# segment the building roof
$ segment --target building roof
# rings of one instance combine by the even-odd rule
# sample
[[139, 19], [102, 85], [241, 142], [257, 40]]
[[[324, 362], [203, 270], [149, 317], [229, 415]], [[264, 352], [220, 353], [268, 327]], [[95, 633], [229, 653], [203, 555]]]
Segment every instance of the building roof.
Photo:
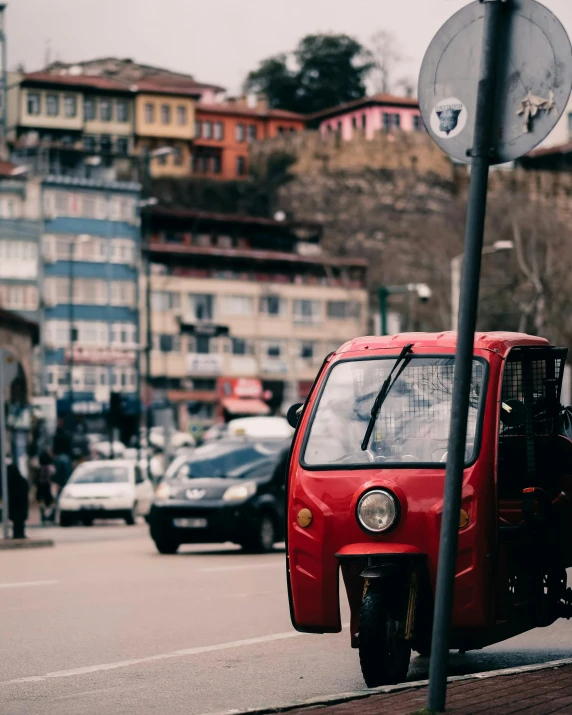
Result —
[[124, 82], [105, 77], [82, 75], [60, 75], [42, 71], [23, 74], [22, 84], [45, 84], [53, 86], [59, 85], [81, 89], [88, 88], [118, 92], [132, 92], [133, 88]]
[[365, 97], [338, 105], [321, 111], [308, 116], [307, 119], [312, 120], [318, 119], [323, 120], [333, 116], [371, 106], [405, 107], [418, 108], [419, 104], [416, 98], [387, 94], [382, 93]]
[[561, 144], [552, 146], [538, 148], [528, 153], [526, 156], [531, 158], [547, 156], [554, 155], [561, 155], [568, 154], [572, 152], [572, 142], [569, 142]]
[[301, 121], [306, 121], [307, 116], [281, 109], [248, 107], [234, 102], [225, 102], [223, 103], [198, 103], [196, 107], [196, 113], [199, 117], [201, 112], [213, 114], [243, 116], [265, 118], [287, 119]]
[[[391, 350], [397, 352], [406, 345], [412, 344], [413, 348], [435, 350], [443, 349], [450, 350], [455, 349], [457, 345], [457, 332], [451, 331], [437, 333], [402, 333], [390, 336], [370, 336], [357, 338], [346, 343], [337, 352], [352, 352], [366, 350]], [[522, 333], [500, 332], [475, 333], [474, 348], [478, 350], [495, 351], [499, 353], [501, 357], [505, 357], [513, 347], [526, 346], [548, 347], [550, 343], [546, 339]]]
[[21, 333], [25, 333], [29, 335], [32, 341], [33, 345], [37, 345], [39, 341], [39, 325], [35, 322], [29, 320], [16, 313], [0, 308], [0, 326], [17, 331]]
[[0, 161], [0, 177], [8, 177], [13, 176], [13, 172], [17, 169], [16, 165], [15, 165], [10, 162]]

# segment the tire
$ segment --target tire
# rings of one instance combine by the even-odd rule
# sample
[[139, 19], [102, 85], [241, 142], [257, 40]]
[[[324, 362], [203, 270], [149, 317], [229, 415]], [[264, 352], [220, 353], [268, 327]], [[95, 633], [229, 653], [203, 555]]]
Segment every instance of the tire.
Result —
[[160, 554], [171, 555], [176, 553], [180, 545], [174, 538], [163, 537], [154, 540], [156, 547]]
[[128, 526], [132, 526], [136, 524], [136, 517], [135, 510], [133, 507], [133, 509], [127, 512], [126, 513], [124, 518], [125, 522]]
[[406, 680], [411, 654], [411, 648], [409, 644], [398, 631], [396, 621], [391, 615], [381, 588], [381, 584], [373, 583], [368, 589], [363, 599], [360, 614], [359, 637], [359, 656], [362, 673], [367, 687], [374, 687], [398, 683]]
[[272, 551], [277, 539], [277, 532], [275, 519], [270, 513], [263, 513], [258, 518], [248, 539], [241, 543], [243, 549], [251, 553], [268, 553]]
[[86, 516], [82, 516], [81, 518], [81, 522], [85, 527], [89, 527], [93, 526], [94, 521], [93, 517]]
[[71, 514], [67, 512], [61, 512], [59, 518], [59, 523], [60, 527], [65, 527], [63, 528], [71, 527], [73, 523], [73, 519]]

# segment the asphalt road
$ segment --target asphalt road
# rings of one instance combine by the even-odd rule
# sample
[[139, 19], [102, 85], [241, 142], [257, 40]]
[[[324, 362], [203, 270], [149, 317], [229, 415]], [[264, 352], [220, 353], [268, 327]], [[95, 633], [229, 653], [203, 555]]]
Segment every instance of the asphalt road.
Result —
[[[177, 556], [159, 556], [143, 524], [131, 528], [121, 525], [35, 531], [56, 539], [56, 549], [0, 552], [0, 715], [105, 715], [138, 714], [200, 715], [241, 708], [266, 706], [364, 687], [356, 652], [350, 649], [348, 632], [325, 636], [296, 634], [290, 624], [285, 587], [283, 552], [260, 556], [245, 555], [231, 546], [183, 547]], [[490, 648], [463, 656], [451, 655], [450, 672], [457, 674], [570, 657], [572, 653], [572, 625], [562, 620], [549, 629], [538, 630]], [[408, 676], [413, 680], [427, 677], [428, 659], [415, 658]]]

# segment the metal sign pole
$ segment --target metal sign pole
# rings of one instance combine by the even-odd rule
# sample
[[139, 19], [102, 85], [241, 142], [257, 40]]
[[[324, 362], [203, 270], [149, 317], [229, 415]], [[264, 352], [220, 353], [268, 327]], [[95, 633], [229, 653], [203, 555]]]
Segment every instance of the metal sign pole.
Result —
[[511, 4], [505, 0], [483, 0], [485, 4], [484, 28], [473, 147], [471, 151], [472, 163], [465, 237], [465, 249], [460, 299], [458, 334], [447, 463], [443, 507], [430, 666], [428, 698], [428, 710], [432, 712], [444, 712], [446, 697], [449, 638], [451, 627], [458, 540], [458, 528], [465, 455], [465, 446], [472, 370], [473, 348], [477, 314], [481, 261], [485, 221], [488, 177], [493, 143], [493, 124], [496, 100], [497, 72], [500, 50], [503, 45], [502, 28]]
[[9, 538], [9, 505], [8, 484], [6, 459], [7, 455], [6, 444], [7, 437], [6, 433], [5, 416], [5, 398], [4, 391], [5, 385], [4, 374], [6, 358], [6, 352], [0, 349], [0, 472], [2, 488], [2, 516], [3, 536], [4, 540]]

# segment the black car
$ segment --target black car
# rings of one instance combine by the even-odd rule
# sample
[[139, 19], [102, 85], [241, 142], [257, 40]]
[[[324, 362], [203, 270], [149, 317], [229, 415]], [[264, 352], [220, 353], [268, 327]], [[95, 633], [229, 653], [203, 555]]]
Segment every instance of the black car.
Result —
[[198, 448], [188, 457], [174, 463], [157, 489], [156, 496], [149, 515], [150, 533], [160, 553], [174, 554], [182, 543], [220, 543], [228, 541], [240, 544], [245, 550], [256, 552], [269, 552], [275, 543], [284, 539], [285, 498], [284, 491], [285, 473], [289, 444], [280, 443], [232, 441], [209, 444]]

